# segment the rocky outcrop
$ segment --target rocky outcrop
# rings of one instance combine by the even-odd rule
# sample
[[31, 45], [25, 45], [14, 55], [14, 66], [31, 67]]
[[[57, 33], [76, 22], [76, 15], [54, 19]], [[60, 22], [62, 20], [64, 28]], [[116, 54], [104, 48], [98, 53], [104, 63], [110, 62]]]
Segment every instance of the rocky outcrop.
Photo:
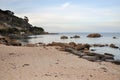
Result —
[[102, 35], [98, 33], [94, 33], [90, 34], [86, 37], [93, 38], [97, 38], [102, 37]]
[[43, 28], [39, 27], [33, 26], [29, 23], [27, 22], [29, 21], [27, 17], [25, 15], [25, 18], [22, 18], [15, 16], [13, 12], [9, 10], [1, 10], [0, 8], [0, 34], [3, 35], [7, 36], [9, 34], [17, 34], [18, 36], [22, 34], [21, 33], [26, 35], [27, 34], [31, 35], [32, 34], [44, 34], [45, 33]]
[[66, 36], [62, 36], [59, 38], [64, 39], [68, 39], [68, 37]]
[[66, 51], [78, 56], [81, 58], [86, 59], [90, 61], [96, 62], [101, 61], [99, 62], [103, 61], [110, 62], [117, 64], [120, 64], [120, 61], [118, 60], [114, 60], [114, 55], [109, 53], [106, 53], [102, 54], [90, 52], [86, 53], [84, 53], [80, 51], [78, 51], [72, 48], [68, 47], [66, 47], [65, 50]]
[[69, 38], [80, 38], [80, 36], [76, 35], [72, 37]]
[[49, 46], [56, 46], [65, 47], [70, 46], [66, 43], [57, 42], [53, 42], [46, 45]]
[[9, 45], [16, 46], [21, 46], [22, 44], [18, 41], [14, 39], [9, 39], [11, 38], [1, 36], [0, 39], [0, 44], [8, 45], [11, 46]]
[[[120, 64], [119, 60], [115, 61], [117, 60], [114, 60], [114, 55], [110, 53], [105, 53], [103, 54], [92, 52], [90, 50], [91, 45], [87, 44], [77, 44], [73, 42], [67, 43], [54, 42], [50, 44], [47, 45], [50, 46], [58, 46], [62, 47], [58, 49], [64, 51], [69, 52], [80, 57], [81, 58], [86, 59], [90, 61], [96, 62], [101, 61], [99, 62], [103, 61], [110, 62], [117, 64]], [[94, 45], [98, 47], [100, 46], [101, 47], [108, 46], [105, 44], [106, 45], [99, 44]]]

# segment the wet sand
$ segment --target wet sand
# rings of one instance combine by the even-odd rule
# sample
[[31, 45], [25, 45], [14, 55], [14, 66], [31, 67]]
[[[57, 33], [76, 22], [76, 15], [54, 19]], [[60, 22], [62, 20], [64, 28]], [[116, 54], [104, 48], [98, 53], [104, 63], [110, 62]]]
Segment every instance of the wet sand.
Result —
[[74, 55], [67, 52], [60, 51], [58, 50], [54, 47], [21, 47], [9, 46], [1, 45], [0, 43], [0, 80], [120, 80], [120, 65], [113, 64], [108, 62], [91, 62], [84, 59], [79, 58], [79, 57]]

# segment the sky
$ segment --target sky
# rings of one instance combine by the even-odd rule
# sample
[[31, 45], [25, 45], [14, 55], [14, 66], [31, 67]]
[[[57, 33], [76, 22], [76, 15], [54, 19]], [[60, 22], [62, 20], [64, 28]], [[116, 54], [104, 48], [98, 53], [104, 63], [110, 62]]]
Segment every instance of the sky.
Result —
[[42, 27], [48, 32], [120, 32], [120, 0], [0, 0], [0, 8], [4, 10], [10, 10], [14, 12], [16, 16], [22, 17], [27, 16], [29, 19], [29, 23], [35, 26]]

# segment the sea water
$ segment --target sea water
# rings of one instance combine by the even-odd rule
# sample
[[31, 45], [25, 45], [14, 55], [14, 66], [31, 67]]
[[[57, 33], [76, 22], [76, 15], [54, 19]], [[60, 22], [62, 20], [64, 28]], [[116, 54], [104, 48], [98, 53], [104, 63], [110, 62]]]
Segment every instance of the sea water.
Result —
[[[41, 42], [46, 44], [54, 42], [60, 42], [67, 43], [71, 42], [80, 43], [97, 44], [114, 44], [119, 47], [120, 47], [120, 33], [99, 33], [103, 36], [99, 38], [88, 38], [87, 35], [91, 33], [60, 33], [58, 34], [54, 34], [40, 35], [36, 35], [28, 36], [31, 38], [27, 40], [29, 41], [27, 42], [32, 43], [37, 43]], [[95, 52], [102, 54], [106, 53], [110, 53], [115, 55], [115, 59], [119, 59], [120, 61], [120, 49], [116, 49], [108, 47], [91, 47], [91, 48], [96, 50]], [[60, 39], [61, 36], [64, 36], [62, 35], [67, 36], [68, 36], [68, 39]], [[79, 38], [72, 38], [72, 39], [69, 37], [74, 37], [72, 36], [77, 35], [81, 37]], [[113, 39], [114, 35], [116, 38], [117, 39]]]

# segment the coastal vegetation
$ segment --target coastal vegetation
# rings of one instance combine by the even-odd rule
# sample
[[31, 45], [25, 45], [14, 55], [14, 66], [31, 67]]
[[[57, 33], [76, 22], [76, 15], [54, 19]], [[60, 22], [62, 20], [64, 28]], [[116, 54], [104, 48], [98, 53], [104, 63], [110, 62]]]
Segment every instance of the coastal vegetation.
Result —
[[29, 23], [29, 21], [28, 17], [24, 16], [24, 18], [21, 18], [14, 15], [14, 12], [13, 12], [9, 10], [1, 10], [0, 8], [0, 35], [8, 36], [12, 34], [13, 36], [13, 34], [19, 36], [23, 35], [21, 36], [29, 35], [44, 34], [45, 32], [43, 28], [41, 27], [34, 26]]

